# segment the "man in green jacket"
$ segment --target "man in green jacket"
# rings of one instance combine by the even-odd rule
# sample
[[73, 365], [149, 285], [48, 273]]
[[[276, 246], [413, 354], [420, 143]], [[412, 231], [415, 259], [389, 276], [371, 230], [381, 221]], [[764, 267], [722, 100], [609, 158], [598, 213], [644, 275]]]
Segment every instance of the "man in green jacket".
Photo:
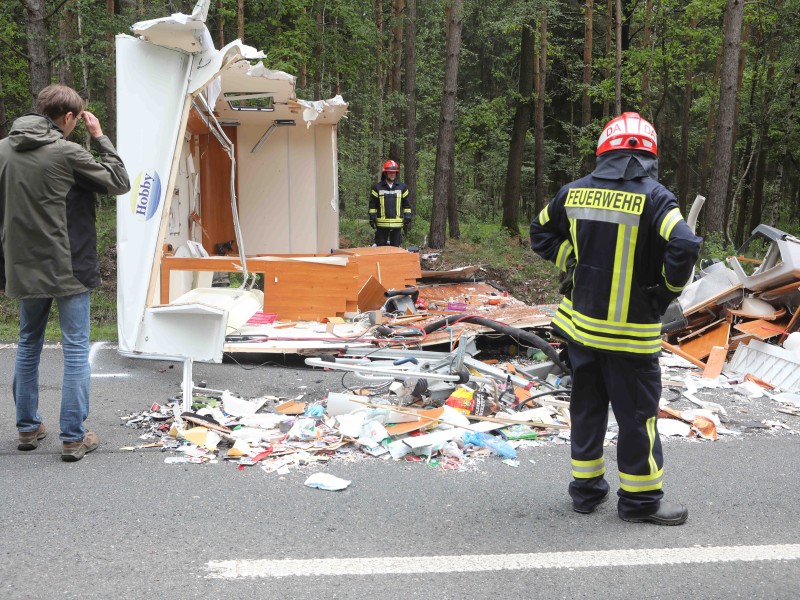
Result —
[[[96, 245], [95, 212], [95, 193], [120, 195], [131, 189], [127, 172], [111, 141], [103, 133], [98, 119], [84, 108], [82, 99], [74, 89], [60, 85], [50, 85], [38, 94], [34, 113], [26, 114], [15, 121], [8, 137], [0, 142], [0, 290], [20, 302], [20, 333], [13, 384], [20, 451], [34, 450], [46, 435], [47, 430], [38, 411], [38, 372], [46, 325], [53, 300], [57, 303], [62, 334], [64, 361], [60, 423], [63, 461], [76, 461], [99, 446], [97, 435], [83, 429], [89, 410], [90, 379], [89, 350], [90, 310], [89, 291], [100, 284]], [[81, 146], [66, 139], [82, 119], [102, 162]]]

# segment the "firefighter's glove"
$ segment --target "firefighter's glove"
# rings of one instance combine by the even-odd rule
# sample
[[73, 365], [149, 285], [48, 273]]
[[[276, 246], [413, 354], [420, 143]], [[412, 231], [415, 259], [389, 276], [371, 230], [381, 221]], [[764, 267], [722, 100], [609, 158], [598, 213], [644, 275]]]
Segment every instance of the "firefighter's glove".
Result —
[[403, 229], [404, 233], [408, 234], [411, 231], [412, 227], [412, 222], [410, 218], [405, 218], [403, 224]]
[[376, 219], [371, 218], [370, 217], [369, 224], [372, 229], [376, 229], [377, 227], [377, 223]]
[[670, 304], [677, 296], [672, 292], [667, 289], [665, 285], [661, 284], [657, 284], [646, 289], [652, 306], [659, 316], [663, 316]]
[[577, 263], [573, 256], [567, 259], [566, 270], [561, 275], [559, 289], [559, 293], [568, 298], [570, 298], [573, 290], [573, 285], [574, 273]]

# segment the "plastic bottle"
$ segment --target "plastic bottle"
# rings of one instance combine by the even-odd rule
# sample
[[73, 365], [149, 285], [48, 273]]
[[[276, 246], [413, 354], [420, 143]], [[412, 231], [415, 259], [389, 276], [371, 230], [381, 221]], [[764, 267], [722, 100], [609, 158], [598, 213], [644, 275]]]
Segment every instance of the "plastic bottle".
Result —
[[496, 437], [483, 432], [476, 432], [466, 431], [462, 437], [464, 443], [488, 448], [503, 457], [512, 459], [516, 458], [516, 451], [510, 444]]

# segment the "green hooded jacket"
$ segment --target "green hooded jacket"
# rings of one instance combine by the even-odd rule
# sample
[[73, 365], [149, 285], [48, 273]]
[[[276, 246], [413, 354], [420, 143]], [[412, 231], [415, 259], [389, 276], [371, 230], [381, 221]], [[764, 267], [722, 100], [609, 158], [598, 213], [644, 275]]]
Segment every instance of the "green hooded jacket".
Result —
[[36, 114], [28, 114], [16, 120], [8, 137], [0, 141], [0, 286], [10, 298], [62, 297], [84, 292], [100, 284], [96, 245], [95, 212], [96, 193], [118, 195], [130, 190], [129, 178], [122, 161], [108, 137], [100, 136], [92, 141], [103, 162], [98, 162], [91, 153], [78, 144], [65, 140], [61, 129], [46, 117]]

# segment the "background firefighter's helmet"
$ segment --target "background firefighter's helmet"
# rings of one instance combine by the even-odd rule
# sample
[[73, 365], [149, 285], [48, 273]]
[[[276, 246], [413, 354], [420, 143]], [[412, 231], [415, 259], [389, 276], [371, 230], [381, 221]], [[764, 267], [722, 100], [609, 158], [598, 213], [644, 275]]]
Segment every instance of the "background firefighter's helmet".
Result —
[[400, 169], [398, 163], [393, 160], [387, 160], [383, 165], [382, 172], [393, 172], [398, 173]]
[[658, 157], [657, 136], [653, 125], [634, 112], [627, 112], [609, 121], [605, 126], [598, 140], [596, 155], [598, 156], [609, 151], [627, 149], [645, 151]]

